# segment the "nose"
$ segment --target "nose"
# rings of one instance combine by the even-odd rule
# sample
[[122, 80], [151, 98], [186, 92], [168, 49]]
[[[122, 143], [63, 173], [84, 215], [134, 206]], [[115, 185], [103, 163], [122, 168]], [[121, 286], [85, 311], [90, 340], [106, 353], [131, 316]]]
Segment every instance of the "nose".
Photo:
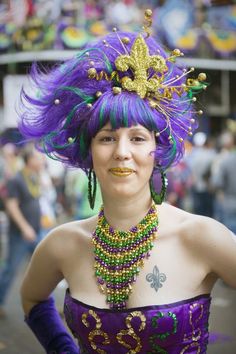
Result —
[[113, 157], [115, 160], [126, 160], [130, 159], [131, 155], [131, 151], [129, 141], [128, 141], [125, 139], [120, 139], [116, 142], [115, 147]]

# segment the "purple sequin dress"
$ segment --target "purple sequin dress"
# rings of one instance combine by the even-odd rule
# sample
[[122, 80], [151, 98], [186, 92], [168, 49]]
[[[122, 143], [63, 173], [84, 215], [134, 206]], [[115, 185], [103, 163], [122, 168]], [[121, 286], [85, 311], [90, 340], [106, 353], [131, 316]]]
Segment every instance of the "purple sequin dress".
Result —
[[135, 353], [146, 354], [158, 353], [163, 354], [201, 354], [206, 353], [208, 340], [208, 328], [209, 310], [211, 298], [210, 295], [201, 295], [193, 298], [164, 305], [157, 305], [140, 307], [116, 311], [109, 309], [101, 309], [83, 303], [71, 297], [68, 289], [65, 298], [64, 310], [67, 323], [75, 338], [77, 339], [81, 354], [95, 353], [108, 354], [131, 354]]

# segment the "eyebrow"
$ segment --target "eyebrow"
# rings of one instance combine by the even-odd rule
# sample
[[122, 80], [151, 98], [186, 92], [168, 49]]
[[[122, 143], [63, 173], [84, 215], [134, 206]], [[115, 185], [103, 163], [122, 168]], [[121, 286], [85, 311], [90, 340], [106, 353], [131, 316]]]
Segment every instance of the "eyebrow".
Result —
[[[99, 130], [98, 133], [101, 132], [114, 132], [118, 129], [115, 129], [103, 128]], [[131, 131], [145, 131], [143, 132], [147, 131], [150, 132], [145, 128], [137, 128], [133, 127], [135, 128], [130, 128]]]

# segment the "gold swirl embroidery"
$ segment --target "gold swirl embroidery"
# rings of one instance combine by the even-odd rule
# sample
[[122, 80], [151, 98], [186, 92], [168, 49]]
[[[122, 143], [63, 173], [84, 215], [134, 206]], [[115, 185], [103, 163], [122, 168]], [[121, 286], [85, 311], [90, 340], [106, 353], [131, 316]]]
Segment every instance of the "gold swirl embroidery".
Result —
[[[201, 335], [202, 333], [200, 328], [198, 327], [197, 326], [203, 315], [203, 313], [204, 309], [203, 304], [194, 303], [193, 305], [190, 305], [189, 316], [189, 322], [192, 329], [192, 332], [190, 336], [184, 335], [184, 342], [191, 340], [197, 344], [199, 345], [200, 344], [196, 343], [201, 337]], [[199, 315], [195, 320], [193, 324], [193, 310], [197, 311], [196, 310], [196, 308], [200, 308], [200, 313]]]
[[[122, 330], [118, 333], [117, 333], [116, 337], [119, 343], [129, 350], [126, 354], [132, 354], [139, 353], [142, 347], [140, 338], [137, 335], [134, 331], [134, 329], [132, 326], [132, 319], [136, 317], [140, 318], [141, 324], [140, 322], [140, 326], [138, 330], [140, 332], [145, 329], [146, 325], [146, 317], [139, 311], [133, 311], [127, 316], [125, 320], [127, 328], [129, 328], [126, 330]], [[124, 341], [123, 337], [125, 336], [129, 336], [136, 341], [136, 347], [132, 348], [130, 344]]]
[[141, 321], [140, 327], [139, 328], [139, 332], [145, 329], [146, 325], [146, 317], [141, 313], [143, 312], [138, 311], [134, 311], [132, 312], [127, 316], [125, 321], [126, 323], [127, 328], [132, 328], [132, 326], [131, 322], [134, 317], [139, 317]]
[[100, 329], [102, 325], [101, 320], [98, 315], [97, 315], [95, 311], [91, 310], [89, 310], [88, 313], [83, 313], [82, 316], [82, 322], [88, 329], [89, 325], [89, 324], [87, 320], [88, 315], [90, 315], [95, 319], [96, 325], [96, 329]]
[[87, 319], [89, 315], [95, 320], [95, 325], [96, 329], [94, 329], [89, 333], [88, 337], [91, 347], [100, 354], [107, 354], [105, 353], [107, 352], [102, 349], [97, 348], [97, 344], [95, 343], [94, 339], [96, 336], [100, 336], [104, 338], [103, 342], [102, 343], [103, 345], [107, 345], [111, 343], [110, 342], [109, 337], [107, 333], [101, 330], [102, 323], [100, 318], [96, 312], [92, 310], [89, 310], [88, 313], [83, 313], [81, 319], [83, 324], [88, 328], [90, 327], [90, 325]]
[[193, 343], [192, 343], [183, 348], [183, 350], [179, 353], [182, 354], [186, 353], [188, 349], [196, 347], [197, 351], [197, 352], [194, 353], [199, 354], [201, 353], [201, 349], [199, 343], [195, 342]]
[[102, 349], [97, 348], [97, 346], [95, 342], [94, 341], [94, 337], [99, 336], [105, 337], [102, 343], [104, 345], [108, 345], [110, 342], [108, 334], [106, 332], [99, 330], [92, 330], [89, 334], [88, 338], [90, 343], [91, 347], [99, 353], [102, 354], [106, 354], [107, 352]]

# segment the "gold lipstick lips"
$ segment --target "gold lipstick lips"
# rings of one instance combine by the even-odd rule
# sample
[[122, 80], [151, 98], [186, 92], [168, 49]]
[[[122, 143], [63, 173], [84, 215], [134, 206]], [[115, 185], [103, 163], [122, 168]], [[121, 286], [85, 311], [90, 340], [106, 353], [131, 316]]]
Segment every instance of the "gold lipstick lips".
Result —
[[127, 168], [111, 168], [109, 171], [114, 175], [120, 177], [125, 177], [130, 175], [135, 172], [133, 169]]

